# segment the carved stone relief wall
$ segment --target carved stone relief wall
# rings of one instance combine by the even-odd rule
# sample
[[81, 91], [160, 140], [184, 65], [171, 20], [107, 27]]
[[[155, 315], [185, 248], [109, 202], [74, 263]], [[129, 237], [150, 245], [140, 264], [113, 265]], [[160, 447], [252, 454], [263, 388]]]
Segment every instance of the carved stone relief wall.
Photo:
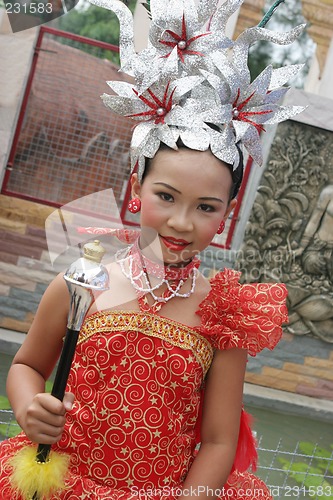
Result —
[[288, 121], [279, 125], [264, 172], [262, 176], [255, 201], [246, 229], [243, 246], [239, 254], [237, 268], [242, 271], [244, 282], [261, 282], [278, 281], [286, 283], [288, 290], [288, 304], [290, 320], [287, 331], [295, 335], [311, 335], [333, 344], [333, 139], [332, 132], [293, 121]]

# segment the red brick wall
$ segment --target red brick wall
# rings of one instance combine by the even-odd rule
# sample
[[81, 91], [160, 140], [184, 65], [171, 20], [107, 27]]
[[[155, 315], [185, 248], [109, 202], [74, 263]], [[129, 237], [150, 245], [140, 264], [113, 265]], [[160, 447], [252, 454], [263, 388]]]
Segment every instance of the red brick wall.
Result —
[[0, 233], [1, 237], [0, 260], [0, 327], [21, 332], [26, 332], [30, 325], [35, 311], [43, 292], [55, 275], [49, 261], [44, 228], [45, 220], [54, 209], [50, 207], [11, 197], [0, 195]]

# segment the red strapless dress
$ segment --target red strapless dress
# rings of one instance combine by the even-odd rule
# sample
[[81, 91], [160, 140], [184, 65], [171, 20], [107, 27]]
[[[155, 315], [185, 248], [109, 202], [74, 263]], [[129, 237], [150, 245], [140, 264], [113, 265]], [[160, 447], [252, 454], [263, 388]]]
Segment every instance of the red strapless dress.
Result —
[[[265, 347], [272, 349], [281, 337], [281, 323], [287, 320], [287, 310], [285, 304], [286, 290], [283, 284], [238, 284], [239, 273], [226, 269], [211, 280], [212, 289], [200, 306], [201, 326], [192, 328], [163, 317], [143, 312], [102, 311], [87, 317], [81, 332], [67, 390], [75, 393], [76, 398], [73, 410], [69, 413], [62, 439], [53, 449], [70, 454], [70, 472], [66, 480], [66, 489], [56, 494], [52, 498], [61, 500], [98, 499], [128, 499], [136, 492], [158, 499], [176, 496], [193, 461], [198, 440], [198, 426], [203, 383], [213, 358], [214, 350], [236, 347], [247, 348], [253, 356]], [[271, 499], [270, 494], [264, 483], [250, 472], [237, 469], [230, 474], [222, 499]], [[9, 477], [12, 470], [6, 460], [24, 446], [32, 443], [22, 434], [0, 444], [0, 500], [21, 500], [10, 487]], [[244, 456], [244, 447], [240, 442], [236, 464], [250, 463], [253, 458]]]

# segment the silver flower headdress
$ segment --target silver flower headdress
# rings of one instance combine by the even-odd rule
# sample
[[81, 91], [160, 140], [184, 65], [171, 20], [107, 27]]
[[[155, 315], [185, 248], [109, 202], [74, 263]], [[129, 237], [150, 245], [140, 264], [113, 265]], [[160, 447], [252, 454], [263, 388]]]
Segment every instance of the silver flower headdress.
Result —
[[262, 165], [260, 132], [265, 130], [263, 124], [274, 124], [290, 118], [305, 109], [298, 106], [282, 106], [277, 103], [289, 89], [283, 86], [290, 78], [296, 75], [302, 66], [295, 65], [274, 69], [269, 65], [252, 83], [248, 66], [249, 45], [261, 39], [282, 45], [292, 43], [305, 27], [301, 25], [286, 33], [277, 33], [262, 27], [266, 22], [246, 30], [234, 41], [225, 35], [227, 21], [242, 4], [244, 0], [227, 0], [219, 7], [219, 0], [157, 0], [150, 0], [149, 7], [151, 20], [147, 48], [136, 54], [134, 47], [133, 17], [126, 5], [119, 0], [89, 0], [94, 4], [114, 11], [120, 21], [120, 38], [119, 42], [121, 70], [134, 78], [135, 84], [115, 81], [107, 82], [116, 95], [102, 94], [103, 103], [117, 113], [129, 117], [138, 122], [134, 130], [131, 145], [131, 167], [138, 165], [139, 179], [143, 174], [146, 158], [153, 158], [162, 142], [176, 150], [178, 138], [189, 148], [203, 151], [209, 148], [216, 157], [237, 167], [239, 160], [239, 150], [236, 144], [243, 145], [255, 162]]

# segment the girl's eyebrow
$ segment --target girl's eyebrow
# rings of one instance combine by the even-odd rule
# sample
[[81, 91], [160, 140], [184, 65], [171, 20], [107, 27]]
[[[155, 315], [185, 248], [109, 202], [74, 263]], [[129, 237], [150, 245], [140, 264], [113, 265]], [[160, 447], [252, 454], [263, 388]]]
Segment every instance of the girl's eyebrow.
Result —
[[162, 182], [156, 182], [153, 184], [157, 185], [161, 185], [170, 189], [171, 190], [172, 190], [178, 193], [179, 194], [181, 194], [181, 192], [172, 186], [166, 183]]
[[214, 197], [199, 197], [198, 199], [200, 200], [215, 201], [219, 202], [223, 204], [225, 202], [222, 199]]
[[[172, 186], [166, 183], [162, 182], [155, 182], [154, 185], [161, 185], [173, 191], [179, 193], [177, 194], [182, 194], [181, 192]], [[224, 201], [222, 199], [214, 197], [199, 197], [198, 199], [200, 200], [215, 201], [219, 202], [223, 204], [224, 204]]]

